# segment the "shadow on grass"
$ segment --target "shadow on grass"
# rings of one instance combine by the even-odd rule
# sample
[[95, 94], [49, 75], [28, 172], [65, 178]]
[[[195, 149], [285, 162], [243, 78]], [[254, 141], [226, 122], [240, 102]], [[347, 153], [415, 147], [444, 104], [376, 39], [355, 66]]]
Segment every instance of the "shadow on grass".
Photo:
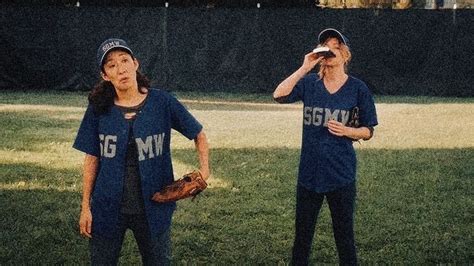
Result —
[[[356, 238], [361, 263], [396, 263], [409, 264], [453, 262], [472, 262], [474, 255], [472, 249], [473, 243], [470, 230], [474, 211], [472, 201], [472, 182], [474, 159], [474, 149], [438, 150], [359, 150], [358, 195], [356, 221]], [[206, 190], [193, 202], [188, 200], [179, 201], [172, 232], [173, 244], [173, 258], [175, 263], [205, 264], [218, 262], [224, 264], [273, 264], [289, 262], [294, 228], [295, 187], [299, 155], [299, 149], [212, 149], [211, 154], [213, 175], [232, 185], [224, 188], [214, 188]], [[4, 189], [0, 191], [2, 245], [0, 252], [0, 264], [27, 264], [33, 262], [43, 264], [87, 264], [88, 258], [87, 242], [80, 237], [77, 231], [77, 222], [81, 197], [79, 192], [63, 192], [53, 189], [36, 190]], [[312, 262], [337, 263], [337, 259], [328, 208], [324, 206], [320, 216], [312, 256]], [[78, 173], [49, 170], [29, 164], [2, 165], [2, 171], [10, 171], [2, 176], [2, 183], [24, 180], [24, 176], [34, 175], [45, 176], [44, 182], [58, 187], [57, 180], [45, 177], [65, 175], [73, 179]], [[130, 264], [140, 262], [134, 241], [129, 236], [124, 245], [121, 263]], [[173, 150], [173, 158], [190, 165], [196, 165], [196, 154], [193, 149]]]
[[44, 151], [50, 147], [46, 146], [51, 143], [72, 143], [73, 136], [75, 137], [80, 121], [72, 119], [70, 120], [64, 120], [54, 119], [44, 114], [39, 115], [34, 113], [27, 112], [19, 113], [0, 112], [1, 117], [0, 126], [1, 129], [0, 136], [4, 141], [0, 142], [0, 149], [6, 150], [27, 151], [33, 152]]
[[0, 254], [0, 264], [80, 264], [87, 256], [87, 242], [83, 241], [78, 233], [77, 224], [77, 218], [79, 213], [80, 193], [62, 192], [55, 190], [0, 190], [0, 201], [2, 216], [1, 220], [2, 226], [2, 246]]
[[82, 180], [81, 177], [81, 173], [77, 171], [65, 169], [55, 169], [39, 166], [33, 163], [0, 163], [0, 180], [3, 185], [16, 186], [20, 189], [23, 189], [31, 187], [36, 188], [60, 188], [69, 189], [80, 188]]
[[[470, 230], [474, 211], [472, 200], [472, 178], [474, 174], [474, 149], [418, 149], [414, 150], [358, 150], [358, 195], [356, 219], [356, 236], [360, 261], [364, 263], [411, 263], [472, 262], [474, 253], [470, 247], [473, 243]], [[177, 257], [189, 257], [208, 262], [216, 260], [229, 262], [268, 263], [289, 262], [293, 236], [295, 186], [299, 156], [299, 149], [213, 149], [211, 153], [213, 176], [230, 182], [233, 186], [217, 191], [205, 191], [199, 203], [181, 202], [175, 222], [175, 235], [187, 235], [176, 239]], [[320, 215], [312, 257], [313, 262], [338, 263], [336, 254], [328, 208], [324, 206]], [[196, 165], [195, 153], [189, 150], [176, 150], [173, 156], [189, 165]], [[192, 232], [199, 232], [206, 237], [193, 236]], [[208, 258], [210, 253], [215, 258]], [[180, 249], [183, 245], [189, 248]]]

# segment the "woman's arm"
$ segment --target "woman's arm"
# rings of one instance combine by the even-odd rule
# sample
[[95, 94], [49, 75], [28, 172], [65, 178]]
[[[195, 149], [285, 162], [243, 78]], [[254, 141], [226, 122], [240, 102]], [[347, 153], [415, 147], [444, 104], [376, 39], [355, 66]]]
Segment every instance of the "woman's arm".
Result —
[[198, 153], [200, 166], [200, 171], [204, 180], [207, 180], [210, 174], [209, 161], [209, 149], [208, 145], [207, 138], [203, 130], [201, 130], [201, 131], [194, 140], [197, 153]]
[[279, 84], [273, 93], [273, 98], [276, 99], [287, 96], [290, 94], [300, 79], [304, 77], [307, 73], [313, 69], [316, 64], [320, 62], [324, 58], [319, 56], [312, 52], [306, 54], [304, 60], [303, 65], [291, 75]]
[[340, 122], [333, 120], [329, 120], [328, 123], [328, 129], [331, 134], [338, 136], [343, 136], [356, 140], [364, 139], [362, 140], [368, 140], [372, 137], [373, 133], [373, 128], [363, 127], [356, 128], [350, 127], [348, 127], [344, 125]]
[[94, 186], [99, 165], [99, 158], [88, 154], [87, 153], [84, 160], [83, 173], [83, 191], [81, 207], [81, 211], [79, 223], [80, 227], [80, 234], [90, 238], [92, 237], [91, 233], [92, 229], [92, 216], [90, 208], [90, 202], [91, 196]]

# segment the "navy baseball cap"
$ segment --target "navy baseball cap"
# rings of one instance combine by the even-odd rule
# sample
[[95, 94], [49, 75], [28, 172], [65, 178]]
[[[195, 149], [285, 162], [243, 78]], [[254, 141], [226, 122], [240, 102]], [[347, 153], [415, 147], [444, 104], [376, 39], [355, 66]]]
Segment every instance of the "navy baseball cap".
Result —
[[127, 51], [133, 56], [133, 53], [131, 49], [125, 41], [121, 39], [115, 38], [110, 38], [105, 41], [100, 45], [98, 50], [97, 53], [97, 59], [99, 66], [99, 68], [102, 68], [103, 62], [108, 52], [112, 51], [114, 49], [119, 49], [117, 48], [123, 49]]
[[319, 44], [323, 44], [329, 38], [334, 37], [332, 38], [337, 38], [339, 41], [347, 46], [349, 46], [349, 44], [348, 40], [342, 33], [335, 29], [331, 28], [327, 28], [320, 32], [318, 36], [318, 40]]

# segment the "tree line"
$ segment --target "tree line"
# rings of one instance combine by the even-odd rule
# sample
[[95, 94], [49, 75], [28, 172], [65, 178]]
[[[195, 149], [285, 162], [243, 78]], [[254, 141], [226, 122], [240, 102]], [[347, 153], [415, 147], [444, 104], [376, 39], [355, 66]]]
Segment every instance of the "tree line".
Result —
[[419, 8], [437, 9], [440, 8], [474, 8], [474, 2], [471, 0], [1, 0], [0, 6], [82, 6], [127, 7], [201, 7], [209, 8], [228, 7], [242, 8], [267, 7], [297, 7], [320, 8], [391, 8], [396, 9]]

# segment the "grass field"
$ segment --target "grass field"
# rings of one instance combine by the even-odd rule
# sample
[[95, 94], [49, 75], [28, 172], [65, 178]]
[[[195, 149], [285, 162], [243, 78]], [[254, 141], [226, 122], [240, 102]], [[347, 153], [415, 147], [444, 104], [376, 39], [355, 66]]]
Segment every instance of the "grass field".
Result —
[[[356, 216], [356, 239], [360, 264], [395, 264], [474, 263], [474, 199], [473, 195], [474, 159], [474, 100], [445, 98], [376, 97], [379, 125], [373, 140], [355, 144], [358, 158], [358, 196]], [[211, 165], [213, 173], [209, 188], [195, 201], [180, 201], [174, 217], [172, 233], [174, 264], [288, 264], [290, 257], [294, 227], [295, 188], [301, 138], [301, 105], [274, 105], [269, 95], [203, 94], [180, 92], [178, 96], [204, 125], [211, 145]], [[88, 264], [88, 242], [79, 236], [77, 226], [81, 193], [81, 163], [84, 155], [70, 148], [86, 106], [86, 93], [28, 92], [0, 92], [0, 188], [1, 228], [0, 264]], [[312, 262], [338, 263], [327, 205], [320, 215], [312, 255]], [[172, 141], [175, 172], [181, 174], [198, 166], [193, 143], [175, 133]], [[127, 234], [120, 262], [127, 265], [139, 263], [139, 253], [131, 234]]]

